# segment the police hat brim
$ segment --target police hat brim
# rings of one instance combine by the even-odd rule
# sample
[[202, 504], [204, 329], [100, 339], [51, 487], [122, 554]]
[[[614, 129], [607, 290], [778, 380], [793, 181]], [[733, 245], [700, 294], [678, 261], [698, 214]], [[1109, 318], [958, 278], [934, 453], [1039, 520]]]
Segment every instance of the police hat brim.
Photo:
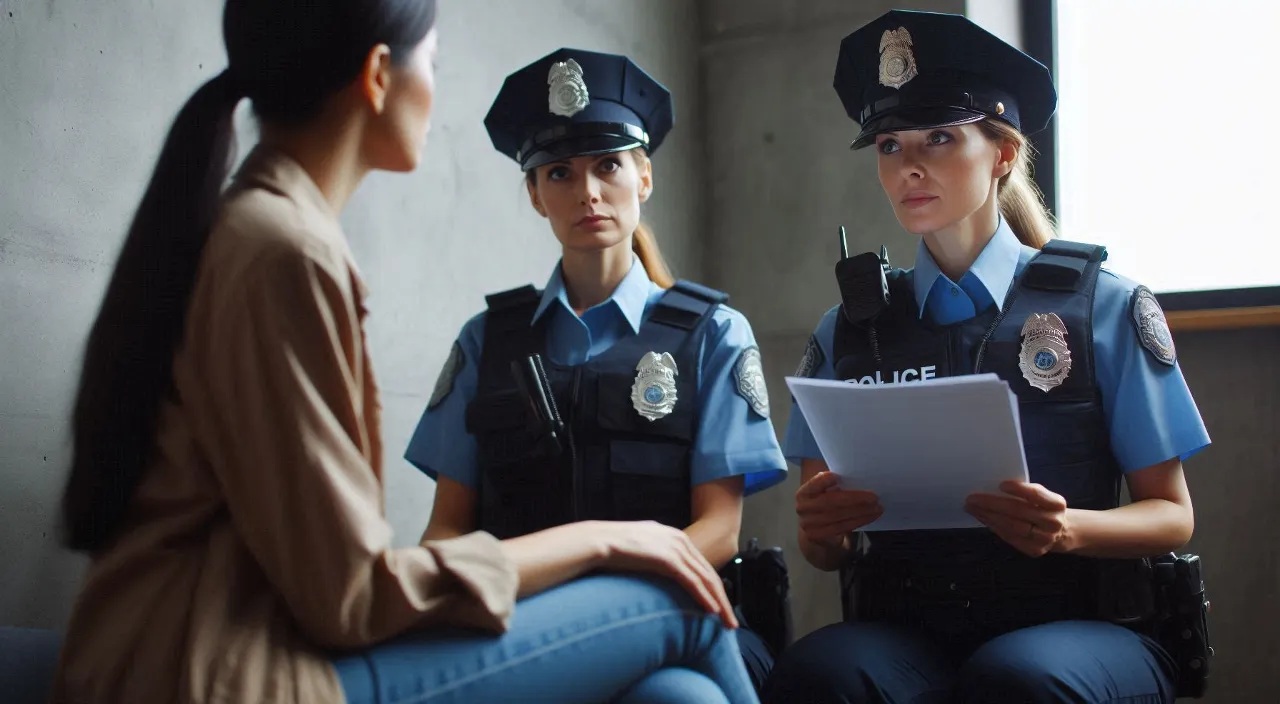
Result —
[[568, 138], [547, 144], [525, 157], [521, 165], [524, 172], [555, 162], [566, 161], [575, 157], [594, 156], [625, 151], [642, 146], [643, 142], [635, 138], [617, 135], [595, 135], [595, 136]]
[[990, 117], [982, 112], [960, 108], [948, 107], [946, 108], [919, 108], [907, 109], [884, 114], [867, 121], [862, 130], [849, 148], [856, 150], [871, 145], [878, 135], [891, 132], [931, 129], [975, 123]]

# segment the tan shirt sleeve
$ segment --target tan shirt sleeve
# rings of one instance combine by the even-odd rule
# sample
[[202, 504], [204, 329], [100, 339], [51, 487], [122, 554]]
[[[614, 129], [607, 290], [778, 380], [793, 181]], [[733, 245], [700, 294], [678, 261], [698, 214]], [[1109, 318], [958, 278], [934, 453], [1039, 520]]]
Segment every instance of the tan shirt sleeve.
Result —
[[484, 532], [399, 550], [390, 546], [392, 531], [382, 512], [382, 484], [369, 462], [369, 434], [380, 430], [366, 426], [362, 394], [377, 392], [362, 388], [365, 349], [349, 271], [332, 271], [317, 259], [283, 247], [260, 257], [237, 279], [207, 333], [209, 377], [215, 464], [234, 525], [306, 635], [324, 647], [358, 647], [385, 639], [407, 629], [435, 623], [505, 630], [514, 606], [518, 577], [494, 537]]

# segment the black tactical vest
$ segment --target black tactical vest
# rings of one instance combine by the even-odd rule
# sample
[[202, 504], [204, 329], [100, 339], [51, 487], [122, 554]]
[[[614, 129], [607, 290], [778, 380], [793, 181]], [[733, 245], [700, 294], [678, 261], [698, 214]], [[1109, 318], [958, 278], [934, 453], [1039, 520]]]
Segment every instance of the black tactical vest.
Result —
[[[993, 372], [1005, 381], [1018, 398], [1022, 433], [1030, 480], [1064, 496], [1070, 507], [1101, 510], [1118, 506], [1121, 472], [1110, 449], [1109, 432], [1094, 374], [1092, 310], [1095, 287], [1105, 248], [1054, 240], [1032, 258], [1012, 285], [1001, 311], [992, 310], [956, 324], [939, 326], [921, 319], [914, 295], [912, 271], [894, 270], [889, 273], [890, 306], [868, 322], [852, 323], [841, 312], [834, 331], [833, 360], [838, 379], [875, 383]], [[943, 638], [983, 640], [1013, 629], [1064, 618], [1088, 617], [1096, 611], [1097, 561], [1053, 553], [1036, 559], [1022, 555], [985, 528], [978, 529], [868, 532], [862, 536], [862, 554], [841, 573], [847, 617], [869, 620], [887, 619], [930, 630]], [[1031, 385], [1018, 365], [1023, 354], [1023, 330], [1042, 326], [1049, 320], [1035, 315], [1055, 314], [1065, 326], [1071, 364], [1063, 379], [1060, 355], [1030, 344], [1026, 361], [1050, 381], [1047, 392]]]
[[[683, 530], [691, 521], [691, 456], [698, 423], [699, 363], [703, 340], [715, 310], [728, 296], [693, 283], [680, 281], [664, 294], [641, 324], [638, 334], [622, 339], [604, 353], [578, 366], [556, 365], [546, 358], [549, 315], [531, 325], [541, 294], [532, 285], [489, 296], [477, 393], [467, 410], [467, 430], [476, 438], [479, 476], [478, 527], [504, 539], [579, 520], [654, 520]], [[533, 354], [542, 355], [556, 405], [568, 430], [557, 454], [539, 442], [510, 365]], [[637, 411], [633, 397], [638, 364], [649, 352], [670, 353], [676, 364], [674, 408], [665, 416], [650, 421]]]

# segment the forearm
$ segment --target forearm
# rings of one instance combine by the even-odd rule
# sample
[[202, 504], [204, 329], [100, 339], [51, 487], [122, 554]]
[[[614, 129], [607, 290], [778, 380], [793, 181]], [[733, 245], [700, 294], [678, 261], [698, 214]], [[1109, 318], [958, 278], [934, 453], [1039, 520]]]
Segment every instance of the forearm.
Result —
[[684, 530], [686, 534], [710, 564], [719, 571], [738, 551], [740, 519], [730, 520], [724, 517], [711, 516], [697, 520]]
[[809, 541], [806, 537], [804, 531], [800, 530], [798, 534], [798, 540], [801, 553], [810, 564], [817, 569], [829, 572], [838, 570], [847, 560], [851, 550], [850, 541], [851, 535], [847, 534], [843, 536], [839, 544], [835, 546], [826, 544]]
[[502, 541], [503, 551], [516, 567], [519, 578], [517, 598], [523, 598], [576, 578], [601, 565], [607, 556], [607, 546], [591, 528], [591, 524], [575, 523], [548, 529], [527, 535]]
[[1194, 520], [1191, 508], [1165, 499], [1150, 498], [1113, 509], [1100, 511], [1077, 509], [1067, 509], [1068, 531], [1059, 551], [1097, 558], [1138, 558], [1152, 556], [1176, 550], [1188, 542], [1193, 532]]

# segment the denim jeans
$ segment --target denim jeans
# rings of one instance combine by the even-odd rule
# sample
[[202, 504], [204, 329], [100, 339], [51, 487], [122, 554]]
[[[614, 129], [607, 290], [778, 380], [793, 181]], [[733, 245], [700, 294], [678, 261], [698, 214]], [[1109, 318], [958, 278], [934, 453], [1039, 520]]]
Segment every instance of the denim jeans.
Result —
[[360, 653], [341, 657], [333, 662], [350, 704], [434, 704], [438, 702], [526, 702], [652, 704], [757, 704], [757, 698], [744, 667], [736, 637], [679, 586], [667, 580], [637, 576], [603, 575], [586, 577], [518, 602], [508, 631], [501, 635], [461, 629], [432, 629], [408, 634]]

